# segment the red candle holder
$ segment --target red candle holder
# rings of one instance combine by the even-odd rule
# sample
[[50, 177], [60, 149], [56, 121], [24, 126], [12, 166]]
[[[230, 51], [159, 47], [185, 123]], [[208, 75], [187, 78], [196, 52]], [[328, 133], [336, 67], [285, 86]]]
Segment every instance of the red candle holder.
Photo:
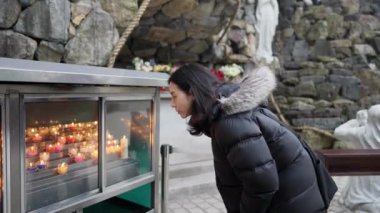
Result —
[[55, 146], [51, 144], [50, 144], [46, 146], [46, 152], [53, 153], [55, 152]]
[[61, 144], [65, 144], [66, 142], [66, 137], [64, 136], [60, 136], [57, 138], [57, 142]]
[[38, 133], [34, 134], [34, 136], [32, 137], [32, 141], [35, 142], [40, 142], [42, 140], [42, 136]]
[[31, 146], [26, 149], [26, 153], [27, 157], [32, 157], [37, 155], [38, 153], [37, 147], [33, 145], [34, 146]]
[[58, 142], [54, 145], [54, 151], [57, 152], [61, 152], [63, 149], [63, 145]]
[[83, 162], [84, 160], [84, 155], [80, 153], [76, 153], [78, 154], [74, 157], [74, 161], [77, 163]]
[[68, 135], [66, 138], [66, 142], [70, 144], [70, 143], [74, 143], [76, 140], [76, 138], [72, 135]]

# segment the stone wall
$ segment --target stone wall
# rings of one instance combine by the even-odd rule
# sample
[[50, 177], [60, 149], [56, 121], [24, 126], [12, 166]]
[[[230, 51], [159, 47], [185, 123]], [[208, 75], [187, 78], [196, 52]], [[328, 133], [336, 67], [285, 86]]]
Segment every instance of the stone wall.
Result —
[[118, 29], [126, 28], [127, 24], [134, 16], [138, 8], [138, 4], [137, 0], [120, 1], [121, 0], [102, 0], [98, 1], [88, 0], [9, 0], [0, 0], [0, 56], [6, 57], [47, 61], [101, 66], [105, 65], [111, 52], [119, 37]]
[[281, 16], [276, 38], [274, 44], [274, 50], [283, 67], [278, 73], [279, 81], [279, 86], [276, 92], [276, 98], [287, 118], [296, 126], [309, 125], [325, 129], [332, 130], [347, 119], [354, 118], [357, 110], [367, 108], [371, 105], [380, 103], [380, 0], [323, 0], [320, 5], [309, 6], [295, 0], [279, 1]]
[[243, 0], [240, 8], [238, 9], [237, 18], [233, 23], [230, 30], [223, 38], [219, 46], [215, 43], [221, 38], [222, 34], [230, 19], [235, 13], [237, 5], [236, 1], [220, 0], [154, 0], [151, 3], [140, 22], [139, 26], [135, 29], [119, 57], [117, 62], [126, 63], [131, 61], [133, 57], [139, 57], [145, 59], [154, 59], [159, 62], [167, 63], [186, 62], [193, 62], [214, 63], [218, 62], [231, 63], [245, 63], [253, 56], [255, 48], [255, 31], [253, 25], [254, 21], [253, 17], [254, 1], [250, 0]]
[[[0, 56], [58, 62], [101, 66], [105, 65], [119, 37], [135, 15], [142, 0], [16, 0], [0, 0]], [[237, 15], [238, 19], [234, 21], [229, 32], [223, 38], [219, 45], [214, 44], [221, 38], [223, 31], [236, 10], [237, 1], [217, 0], [152, 0], [144, 15], [125, 45], [118, 58], [117, 65], [122, 67], [131, 63], [132, 59], [137, 56], [147, 60], [154, 59], [158, 62], [168, 63], [185, 62], [202, 62], [206, 63], [223, 62], [236, 62], [245, 63], [254, 55], [255, 43], [253, 20], [254, 0], [243, 0]]]

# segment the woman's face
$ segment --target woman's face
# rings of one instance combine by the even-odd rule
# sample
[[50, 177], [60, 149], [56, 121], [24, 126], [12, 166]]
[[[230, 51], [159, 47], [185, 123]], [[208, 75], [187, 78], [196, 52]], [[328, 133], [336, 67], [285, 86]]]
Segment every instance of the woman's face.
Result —
[[171, 105], [183, 119], [191, 115], [191, 111], [193, 102], [194, 99], [192, 95], [188, 94], [179, 88], [175, 83], [171, 82], [169, 84], [169, 91], [171, 95]]

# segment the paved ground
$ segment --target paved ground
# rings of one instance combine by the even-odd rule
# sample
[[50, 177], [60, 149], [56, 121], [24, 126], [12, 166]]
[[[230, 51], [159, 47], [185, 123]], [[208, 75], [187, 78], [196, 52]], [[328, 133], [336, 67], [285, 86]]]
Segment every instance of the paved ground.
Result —
[[[226, 213], [226, 211], [220, 196], [215, 187], [215, 189], [204, 192], [186, 197], [170, 198], [169, 203], [169, 213]], [[334, 177], [339, 189], [331, 203], [328, 213], [349, 213], [348, 209], [343, 209], [337, 202], [341, 194], [341, 190], [347, 182], [347, 177]]]

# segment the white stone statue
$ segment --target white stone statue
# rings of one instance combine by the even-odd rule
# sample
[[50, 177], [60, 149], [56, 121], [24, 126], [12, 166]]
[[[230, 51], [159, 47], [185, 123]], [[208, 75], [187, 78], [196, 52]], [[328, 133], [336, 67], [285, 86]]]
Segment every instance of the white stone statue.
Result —
[[[361, 110], [357, 112], [356, 119], [352, 119], [341, 125], [334, 130], [334, 135], [339, 139], [345, 142], [350, 142], [355, 148], [366, 149], [380, 149], [380, 104], [369, 107], [369, 110]], [[355, 213], [362, 213], [366, 212], [371, 213], [380, 212], [380, 176], [350, 176], [347, 184], [342, 193], [339, 203]]]
[[257, 45], [256, 56], [257, 60], [265, 59], [267, 63], [271, 63], [273, 61], [272, 46], [273, 39], [276, 31], [276, 26], [278, 25], [279, 9], [278, 5], [277, 0], [257, 0], [256, 17], [256, 22], [255, 26], [257, 34]]
[[[267, 63], [272, 63], [273, 59], [274, 59], [272, 51], [272, 43], [275, 35], [277, 24], [278, 26], [279, 11], [278, 0], [257, 0], [257, 5], [255, 14], [256, 18], [256, 22], [255, 26], [257, 34], [256, 37], [257, 41], [256, 58], [259, 62], [264, 59]], [[315, 4], [319, 4], [321, 0], [304, 0], [304, 3], [309, 6]]]

